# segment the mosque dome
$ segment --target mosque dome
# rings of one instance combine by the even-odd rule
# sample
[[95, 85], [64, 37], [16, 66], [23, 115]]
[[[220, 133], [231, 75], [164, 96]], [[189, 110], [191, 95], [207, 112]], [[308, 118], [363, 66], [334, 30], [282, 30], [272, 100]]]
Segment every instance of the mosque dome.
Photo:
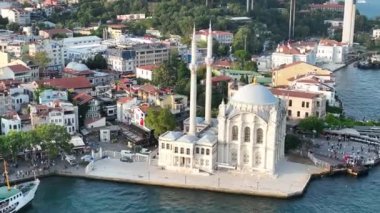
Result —
[[249, 84], [242, 87], [235, 93], [231, 99], [231, 102], [236, 103], [255, 105], [272, 105], [276, 103], [278, 99], [265, 87], [261, 85], [257, 84]]
[[84, 64], [75, 62], [71, 62], [67, 64], [66, 68], [71, 69], [75, 71], [85, 71], [90, 69]]

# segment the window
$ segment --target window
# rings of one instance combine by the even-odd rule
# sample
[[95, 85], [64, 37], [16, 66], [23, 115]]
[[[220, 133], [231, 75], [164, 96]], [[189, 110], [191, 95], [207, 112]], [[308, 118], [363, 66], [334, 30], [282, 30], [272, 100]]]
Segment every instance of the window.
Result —
[[238, 140], [238, 127], [237, 126], [233, 126], [232, 129], [232, 140]]
[[175, 147], [175, 153], [178, 153], [178, 147]]
[[182, 146], [180, 149], [180, 154], [184, 154], [184, 148]]
[[199, 154], [199, 148], [197, 146], [196, 150], [196, 154]]
[[260, 127], [258, 130], [257, 128], [256, 135], [256, 143], [258, 144], [262, 144], [263, 142], [263, 131]]
[[302, 106], [304, 109], [305, 105], [305, 102], [303, 100], [302, 102]]
[[309, 113], [307, 111], [305, 114], [306, 119], [308, 116], [309, 118]]
[[206, 149], [206, 155], [210, 155], [210, 149]]
[[170, 144], [166, 144], [166, 149], [170, 149]]
[[319, 112], [316, 112], [316, 117], [319, 117]]
[[245, 127], [244, 130], [244, 142], [250, 142], [250, 128], [249, 127]]
[[190, 155], [190, 149], [188, 147], [186, 150], [186, 154], [189, 155]]
[[297, 111], [297, 117], [300, 117], [300, 111]]
[[289, 100], [289, 101], [288, 105], [291, 106], [292, 106], [292, 100]]
[[306, 102], [306, 108], [309, 108], [309, 102]]
[[166, 144], [162, 143], [162, 149], [165, 149], [165, 145]]
[[256, 166], [260, 166], [261, 162], [261, 158], [260, 153], [256, 153], [255, 158], [255, 164]]
[[288, 110], [288, 116], [291, 116], [292, 115], [292, 111], [290, 110]]
[[201, 154], [204, 155], [204, 148], [201, 148]]
[[316, 103], [317, 107], [320, 107], [320, 102], [318, 100]]

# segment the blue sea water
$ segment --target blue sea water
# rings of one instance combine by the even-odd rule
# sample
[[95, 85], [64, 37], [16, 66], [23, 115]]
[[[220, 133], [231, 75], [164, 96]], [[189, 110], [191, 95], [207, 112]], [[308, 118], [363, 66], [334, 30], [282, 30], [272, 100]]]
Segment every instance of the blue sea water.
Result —
[[361, 14], [365, 15], [369, 18], [374, 18], [380, 16], [380, 0], [366, 0], [366, 3], [361, 4], [357, 4], [357, 8]]

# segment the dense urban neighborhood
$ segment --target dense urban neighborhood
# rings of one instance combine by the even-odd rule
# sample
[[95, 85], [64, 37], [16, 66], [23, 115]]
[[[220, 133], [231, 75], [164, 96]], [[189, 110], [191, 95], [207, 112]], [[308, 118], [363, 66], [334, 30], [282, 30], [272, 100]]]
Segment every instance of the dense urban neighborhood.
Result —
[[[346, 113], [346, 105], [338, 94], [336, 72], [351, 66], [360, 69], [380, 69], [380, 19], [367, 17], [359, 13], [356, 7], [361, 1], [313, 0], [193, 0], [22, 0], [14, 1], [2, 0], [0, 4], [0, 156], [11, 169], [4, 168], [4, 177], [13, 181], [23, 181], [54, 174], [68, 176], [252, 195], [286, 198], [302, 195], [311, 179], [316, 176], [346, 173], [360, 176], [380, 162], [380, 123], [377, 118], [354, 117]], [[4, 212], [19, 208], [15, 204], [10, 204]]]

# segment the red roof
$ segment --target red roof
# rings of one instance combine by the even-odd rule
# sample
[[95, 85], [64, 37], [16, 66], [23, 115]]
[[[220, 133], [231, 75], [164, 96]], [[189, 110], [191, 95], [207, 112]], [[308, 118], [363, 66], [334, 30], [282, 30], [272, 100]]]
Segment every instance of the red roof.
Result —
[[154, 86], [150, 84], [145, 84], [143, 85], [138, 89], [148, 93], [155, 93], [160, 91]]
[[225, 81], [231, 81], [232, 79], [231, 77], [222, 75], [220, 76], [212, 77], [212, 83], [215, 83]]
[[298, 98], [312, 99], [320, 95], [316, 93], [314, 93], [306, 92], [290, 90], [282, 89], [278, 89], [272, 88], [271, 91], [274, 95], [279, 96], [297, 97]]
[[89, 83], [88, 79], [82, 76], [78, 77], [68, 78], [63, 78], [44, 80], [43, 83], [45, 85], [49, 85], [56, 88], [63, 89], [85, 89], [90, 88], [92, 87], [90, 81]]
[[159, 68], [159, 65], [145, 65], [137, 67], [137, 69], [150, 70], [151, 71]]
[[9, 68], [15, 73], [22, 73], [30, 71], [30, 69], [29, 68], [25, 66], [20, 64], [15, 64], [17, 65], [11, 65], [7, 67]]
[[78, 102], [79, 106], [80, 105], [87, 103], [93, 99], [94, 98], [90, 95], [86, 93], [81, 93], [77, 95], [72, 99], [77, 102]]
[[326, 39], [322, 39], [324, 40], [320, 40], [319, 44], [321, 45], [328, 46], [336, 46], [334, 45], [338, 46], [341, 46], [345, 44], [346, 43], [339, 42], [334, 40]]
[[323, 4], [311, 4], [310, 7], [312, 9], [331, 10], [344, 10], [344, 5], [339, 4], [335, 3], [325, 3]]
[[142, 112], [146, 113], [148, 111], [149, 107], [149, 105], [145, 103], [143, 104], [141, 104], [140, 107], [139, 107]]
[[120, 103], [127, 103], [133, 99], [132, 97], [122, 97], [118, 99], [117, 102]]

